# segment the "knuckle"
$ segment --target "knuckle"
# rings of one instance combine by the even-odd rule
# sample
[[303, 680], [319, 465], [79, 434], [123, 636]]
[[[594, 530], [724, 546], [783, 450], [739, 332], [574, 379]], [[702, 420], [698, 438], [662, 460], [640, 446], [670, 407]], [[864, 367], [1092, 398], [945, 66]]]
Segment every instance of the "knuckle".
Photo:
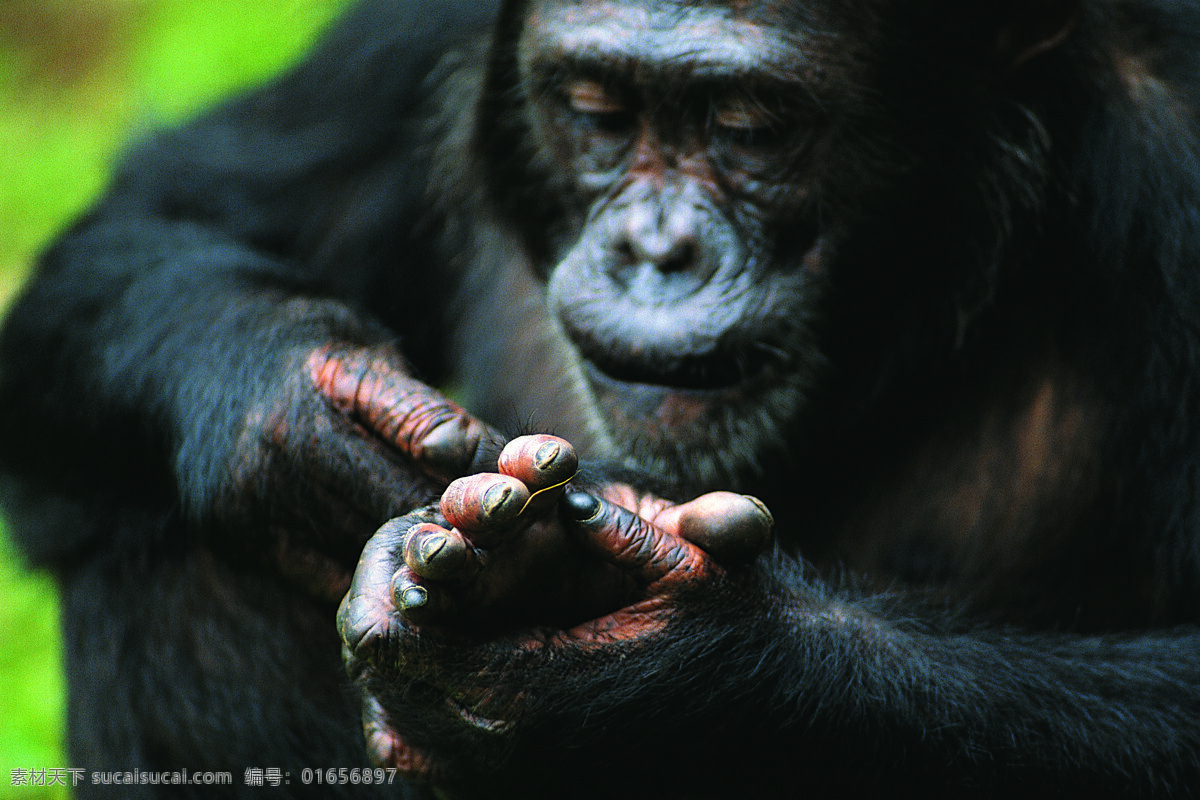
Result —
[[369, 663], [375, 662], [378, 654], [392, 634], [387, 613], [382, 613], [377, 605], [358, 598], [354, 598], [343, 604], [339, 612], [338, 623], [339, 633], [346, 648], [354, 657]]

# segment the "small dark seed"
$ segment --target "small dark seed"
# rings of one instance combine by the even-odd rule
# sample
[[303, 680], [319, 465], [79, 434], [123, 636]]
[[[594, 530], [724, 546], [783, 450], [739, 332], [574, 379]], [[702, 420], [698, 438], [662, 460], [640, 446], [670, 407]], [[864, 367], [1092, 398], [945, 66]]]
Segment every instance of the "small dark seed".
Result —
[[580, 522], [590, 521], [599, 516], [603, 507], [601, 501], [595, 497], [585, 492], [574, 490], [568, 492], [563, 499], [564, 507], [569, 517]]

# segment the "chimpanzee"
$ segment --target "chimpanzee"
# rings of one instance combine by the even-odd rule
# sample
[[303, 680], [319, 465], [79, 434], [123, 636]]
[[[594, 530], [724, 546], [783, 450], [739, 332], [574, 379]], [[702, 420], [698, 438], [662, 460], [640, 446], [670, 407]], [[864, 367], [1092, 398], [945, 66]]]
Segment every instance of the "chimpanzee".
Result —
[[[283, 770], [278, 796], [473, 795], [796, 796], [866, 788], [962, 794], [1185, 795], [1200, 785], [1200, 7], [1176, 0], [471, 0], [367, 0], [290, 73], [130, 152], [106, 198], [54, 244], [7, 322], [0, 351], [0, 420], [7, 509], [26, 553], [61, 576], [69, 676], [72, 757], [86, 769]], [[376, 763], [400, 772], [412, 786], [353, 783], [323, 770]]]

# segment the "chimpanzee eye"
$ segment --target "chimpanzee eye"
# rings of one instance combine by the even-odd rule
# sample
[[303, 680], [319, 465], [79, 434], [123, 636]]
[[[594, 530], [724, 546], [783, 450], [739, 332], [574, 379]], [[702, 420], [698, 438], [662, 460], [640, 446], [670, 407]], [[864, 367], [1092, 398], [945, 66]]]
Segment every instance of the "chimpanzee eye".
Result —
[[606, 114], [621, 113], [625, 111], [625, 105], [620, 98], [611, 93], [599, 82], [591, 80], [574, 80], [565, 87], [565, 94], [569, 105], [574, 112], [582, 114]]
[[717, 105], [714, 116], [715, 122], [719, 127], [731, 130], [750, 130], [770, 126], [775, 120], [775, 116], [769, 112], [761, 105], [753, 102], [749, 98], [736, 97], [726, 99]]
[[764, 105], [746, 97], [730, 97], [722, 100], [715, 105], [712, 118], [717, 134], [722, 138], [733, 145], [751, 148], [768, 147], [779, 142], [783, 136], [785, 129], [784, 122], [778, 114], [774, 113]]
[[575, 119], [602, 133], [619, 134], [631, 128], [633, 123], [633, 113], [623, 98], [608, 89], [598, 81], [587, 79], [577, 79], [566, 84], [563, 89], [563, 95], [567, 107]]

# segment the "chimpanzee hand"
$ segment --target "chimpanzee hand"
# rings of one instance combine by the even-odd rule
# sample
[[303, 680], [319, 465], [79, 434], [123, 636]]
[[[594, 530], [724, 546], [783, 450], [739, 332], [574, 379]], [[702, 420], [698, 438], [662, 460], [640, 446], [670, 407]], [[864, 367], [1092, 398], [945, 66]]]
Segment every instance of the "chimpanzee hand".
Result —
[[[382, 521], [429, 502], [455, 477], [493, 468], [504, 439], [440, 394], [409, 376], [403, 357], [389, 347], [326, 347], [289, 359], [288, 374], [273, 382], [264, 399], [251, 407], [232, 446], [232, 464], [224, 468], [215, 513], [226, 522], [252, 523], [250, 527], [269, 530], [275, 540], [268, 547], [280, 568], [313, 591], [336, 600], [343, 595], [362, 544]], [[228, 527], [244, 530], [247, 524]]]
[[411, 777], [440, 780], [443, 753], [486, 761], [489, 748], [471, 740], [480, 735], [494, 743], [516, 728], [534, 724], [545, 697], [570, 693], [570, 662], [620, 659], [655, 640], [673, 620], [686, 596], [724, 581], [727, 570], [712, 553], [737, 561], [757, 553], [768, 542], [772, 518], [755, 499], [717, 492], [680, 505], [636, 493], [628, 486], [610, 485], [593, 494], [569, 491], [559, 514], [547, 513], [575, 467], [568, 444], [549, 436], [514, 439], [499, 459], [500, 474], [477, 475], [454, 482], [442, 498], [440, 513], [430, 508], [387, 523], [368, 544], [338, 618], [349, 670], [364, 683], [364, 720], [369, 748], [378, 762], [400, 768]]

